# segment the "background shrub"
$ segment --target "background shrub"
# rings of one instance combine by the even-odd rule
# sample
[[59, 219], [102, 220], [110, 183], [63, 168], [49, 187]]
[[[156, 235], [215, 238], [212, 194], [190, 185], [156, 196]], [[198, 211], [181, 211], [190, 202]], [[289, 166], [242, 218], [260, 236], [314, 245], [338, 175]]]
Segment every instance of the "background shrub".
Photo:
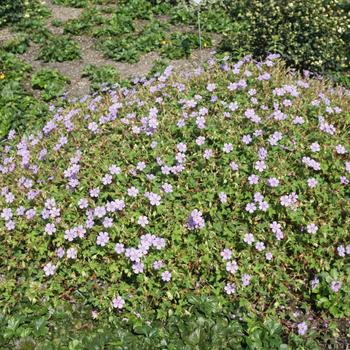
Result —
[[2, 0], [0, 3], [0, 27], [8, 23], [12, 23], [16, 22], [22, 17], [24, 9], [23, 0]]
[[345, 2], [341, 0], [314, 0], [310, 1], [296, 0], [291, 1], [285, 0], [270, 0], [266, 1], [256, 0], [247, 0], [238, 2], [230, 6], [231, 16], [239, 21], [243, 21], [245, 24], [240, 32], [231, 32], [222, 43], [221, 49], [233, 52], [237, 57], [242, 51], [251, 53], [256, 57], [262, 57], [268, 52], [278, 52], [285, 58], [288, 63], [298, 68], [311, 69], [316, 71], [337, 70], [349, 67], [349, 49], [346, 38], [348, 37], [350, 28], [350, 16], [341, 5]]

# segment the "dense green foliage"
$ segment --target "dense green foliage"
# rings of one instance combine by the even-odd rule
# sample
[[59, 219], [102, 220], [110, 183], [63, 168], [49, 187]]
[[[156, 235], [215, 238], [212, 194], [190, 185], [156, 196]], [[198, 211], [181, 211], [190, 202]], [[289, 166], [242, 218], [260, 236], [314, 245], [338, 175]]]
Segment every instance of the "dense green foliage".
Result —
[[14, 23], [16, 22], [23, 16], [24, 8], [23, 0], [2, 0], [0, 3], [0, 27], [8, 23]]
[[[192, 349], [206, 349], [217, 350], [228, 349], [273, 350], [317, 349], [317, 336], [312, 335], [306, 340], [292, 333], [288, 336], [283, 330], [277, 319], [269, 318], [262, 322], [251, 316], [242, 319], [242, 310], [226, 309], [213, 298], [188, 296], [189, 307], [187, 311], [187, 315], [180, 318], [174, 315], [170, 316], [164, 323], [157, 320], [147, 320], [134, 315], [121, 319], [118, 315], [114, 316], [95, 313], [95, 319], [91, 308], [61, 302], [53, 308], [45, 304], [35, 308], [35, 318], [33, 318], [33, 306], [29, 304], [16, 307], [13, 317], [0, 313], [0, 326], [2, 331], [0, 335], [0, 345], [3, 350], [12, 349], [15, 344], [17, 350], [65, 350], [118, 349], [129, 350], [140, 349], [144, 350], [165, 349], [173, 350]], [[323, 339], [332, 339], [331, 331], [327, 331]], [[329, 345], [336, 346], [336, 342], [329, 342]]]
[[[150, 339], [132, 340], [162, 346], [164, 339], [175, 344], [173, 348], [218, 348], [287, 349], [299, 348], [316, 349], [331, 329], [323, 333], [323, 319], [333, 324], [350, 316], [349, 217], [349, 130], [350, 116], [349, 91], [331, 89], [318, 80], [287, 74], [282, 64], [274, 63], [272, 55], [266, 62], [257, 64], [246, 58], [232, 67], [224, 62], [209, 61], [207, 69], [183, 80], [171, 75], [168, 67], [161, 76], [130, 88], [106, 92], [81, 101], [67, 109], [52, 109], [52, 116], [40, 133], [17, 137], [11, 134], [3, 149], [0, 233], [2, 311], [7, 314], [19, 303], [28, 303], [33, 311], [43, 300], [53, 307], [65, 299], [76, 305], [83, 305], [112, 320], [117, 316], [129, 318], [137, 313], [146, 321], [160, 320], [163, 327], [132, 323], [132, 331]], [[243, 322], [234, 322], [219, 312], [220, 316], [186, 318], [192, 305], [191, 296], [214, 298], [227, 312], [238, 312]], [[10, 337], [50, 337], [47, 315], [24, 327], [6, 316], [4, 321]], [[113, 337], [108, 329], [102, 339], [95, 333], [74, 340], [77, 348], [88, 341], [101, 341], [110, 344], [127, 343], [130, 330]], [[265, 326], [256, 323], [248, 330], [250, 319], [266, 318]], [[190, 221], [195, 208], [201, 212], [195, 227]], [[283, 337], [282, 324], [291, 335]], [[96, 67], [89, 67], [89, 74], [96, 74]], [[129, 254], [141, 254], [135, 261]], [[281, 323], [267, 321], [271, 317]]]
[[78, 44], [73, 40], [65, 36], [55, 36], [51, 37], [43, 43], [40, 53], [38, 58], [46, 62], [56, 61], [60, 62], [65, 61], [69, 61], [74, 60], [80, 58], [80, 48]]
[[24, 83], [28, 80], [28, 76], [31, 69], [30, 65], [26, 64], [22, 61], [16, 58], [14, 54], [4, 52], [0, 50], [0, 71], [2, 74], [0, 81], [0, 139], [7, 135], [8, 131], [12, 128], [25, 130], [32, 126], [42, 123], [48, 107], [46, 105], [29, 94], [24, 87]]
[[350, 60], [349, 40], [350, 32], [350, 14], [341, 7], [343, 0], [314, 0], [310, 1], [298, 0], [291, 1], [287, 0], [270, 0], [266, 1], [256, 0], [243, 0], [232, 4], [232, 17], [244, 24], [242, 30], [230, 33], [222, 44], [222, 49], [236, 54], [240, 52], [241, 48], [259, 58], [263, 57], [269, 52], [276, 52], [281, 54], [290, 65], [303, 69], [310, 69], [316, 71], [338, 70], [349, 68]]
[[[55, 4], [82, 8], [81, 14], [76, 20], [52, 20], [52, 25], [63, 29], [63, 35], [54, 35], [46, 25], [51, 11], [40, 1], [2, 0], [0, 4], [0, 25], [14, 31], [14, 38], [1, 44], [0, 53], [0, 175], [0, 348], [25, 350], [136, 349], [234, 349], [285, 350], [346, 349], [349, 345], [350, 286], [349, 243], [349, 137], [350, 121], [349, 92], [323, 82], [287, 73], [282, 64], [272, 67], [270, 61], [258, 66], [242, 61], [227, 72], [227, 57], [214, 69], [209, 62], [204, 73], [185, 79], [169, 76], [171, 60], [187, 57], [198, 47], [198, 9], [200, 13], [203, 48], [211, 47], [217, 32], [222, 38], [218, 58], [230, 53], [234, 61], [249, 53], [260, 59], [271, 51], [280, 52], [290, 66], [324, 72], [333, 81], [350, 87], [350, 77], [348, 73], [350, 32], [349, 23], [350, 3], [334, 0], [291, 1], [205, 0], [198, 7], [192, 1], [128, 0], [52, 0]], [[69, 101], [58, 99], [68, 87], [69, 79], [53, 69], [35, 70], [20, 59], [32, 43], [40, 44], [40, 59], [47, 62], [61, 62], [80, 58], [80, 49], [73, 35], [88, 35], [107, 58], [134, 64], [146, 53], [157, 52], [160, 56], [146, 78], [124, 81], [112, 65], [82, 65], [81, 75], [90, 80], [92, 97], [85, 97], [65, 109]], [[125, 209], [112, 214], [113, 226], [109, 228], [99, 217], [85, 238], [66, 239], [66, 230], [85, 224], [85, 215], [115, 198], [125, 203]], [[115, 242], [136, 247], [147, 232], [166, 239], [166, 249], [151, 248], [149, 254], [142, 258], [143, 272], [136, 274], [133, 264], [123, 255], [115, 255]], [[78, 188], [70, 188], [63, 173], [77, 156], [76, 151], [83, 151]], [[55, 198], [61, 218], [53, 221], [57, 231], [50, 235], [46, 232], [49, 221], [41, 217], [46, 201]], [[202, 229], [188, 229], [188, 216], [195, 207], [202, 211], [205, 225]], [[251, 161], [265, 144], [268, 148], [267, 169], [260, 173]], [[247, 212], [246, 204], [260, 205], [254, 198], [262, 193], [269, 201], [268, 211]], [[148, 135], [142, 124], [158, 109], [157, 133]], [[230, 272], [221, 254], [228, 246], [232, 251], [239, 271]], [[22, 167], [18, 154], [26, 151], [16, 143], [21, 139], [31, 150], [30, 165]], [[297, 193], [300, 199], [296, 208], [284, 207], [280, 201], [289, 193]], [[276, 241], [269, 225], [274, 220], [280, 221], [285, 238]], [[122, 167], [109, 186], [103, 183], [111, 163]], [[51, 118], [57, 126], [49, 137], [36, 133]], [[162, 162], [172, 168], [182, 163], [185, 158], [185, 172], [165, 174], [161, 168]], [[28, 211], [34, 208], [39, 219], [30, 220], [14, 211], [21, 205]], [[243, 116], [253, 108], [264, 122], [255, 126]], [[268, 136], [277, 130], [283, 133], [282, 142], [270, 148]], [[301, 162], [303, 155], [320, 163], [320, 170], [313, 170]], [[95, 242], [101, 231], [108, 232], [109, 240], [104, 247]], [[268, 176], [278, 176], [280, 183], [277, 188], [265, 185]], [[20, 132], [17, 140], [3, 141], [11, 128]], [[161, 195], [160, 205], [150, 205], [148, 193]], [[195, 125], [208, 108], [205, 130]], [[101, 195], [95, 199], [87, 193], [93, 186], [101, 188]], [[83, 195], [88, 197], [88, 212], [77, 206]], [[112, 305], [115, 296], [121, 296], [126, 303], [119, 309]], [[142, 228], [138, 223], [139, 215], [146, 215], [151, 223]], [[20, 187], [23, 176], [34, 184], [34, 189]], [[260, 174], [260, 182], [249, 186], [249, 175]], [[6, 217], [8, 207], [13, 209], [14, 230]], [[54, 276], [46, 275], [48, 261], [55, 266]], [[253, 233], [255, 241], [251, 246], [246, 241], [247, 231]], [[337, 132], [332, 137], [320, 129], [321, 125], [329, 131], [334, 126]], [[134, 186], [141, 192], [134, 198], [127, 192]], [[232, 159], [240, 165], [239, 172], [231, 172]], [[70, 248], [77, 250], [77, 258], [67, 258]], [[111, 123], [107, 120], [117, 108], [118, 118]], [[257, 79], [263, 72], [271, 74], [273, 79]], [[294, 117], [304, 119], [304, 125], [293, 124]], [[159, 271], [154, 266], [155, 258], [164, 264]], [[205, 145], [197, 144], [198, 137], [205, 134]], [[245, 145], [243, 137], [253, 137], [252, 144]], [[57, 256], [57, 248], [64, 248], [64, 258]], [[223, 151], [229, 142], [233, 144], [232, 152]], [[308, 326], [306, 334], [299, 333], [299, 326]], [[163, 273], [171, 271], [170, 281], [163, 279]], [[139, 164], [145, 161], [147, 170], [138, 170]], [[163, 186], [172, 184], [172, 192], [166, 192]], [[1, 173], [14, 164], [14, 172]], [[7, 199], [8, 188], [16, 200]], [[188, 150], [177, 152], [183, 142]], [[326, 125], [320, 122], [320, 115], [327, 119]], [[233, 283], [234, 293], [226, 293]], [[248, 285], [242, 284], [248, 273]], [[295, 87], [301, 94], [294, 97]]]
[[24, 34], [20, 34], [13, 39], [7, 41], [3, 43], [4, 44], [0, 46], [0, 49], [2, 49], [7, 52], [15, 54], [22, 54], [26, 52], [29, 46], [29, 40], [28, 36]]
[[57, 70], [51, 69], [42, 69], [35, 72], [32, 76], [31, 83], [33, 88], [41, 90], [41, 95], [44, 101], [48, 101], [61, 96], [64, 92], [68, 83], [70, 82], [68, 78], [59, 73]]
[[101, 86], [107, 86], [105, 85], [111, 86], [117, 83], [121, 83], [121, 79], [118, 71], [113, 66], [109, 65], [100, 66], [92, 65], [86, 65], [83, 70], [83, 77], [88, 77], [91, 82], [91, 88], [93, 91], [101, 89]]

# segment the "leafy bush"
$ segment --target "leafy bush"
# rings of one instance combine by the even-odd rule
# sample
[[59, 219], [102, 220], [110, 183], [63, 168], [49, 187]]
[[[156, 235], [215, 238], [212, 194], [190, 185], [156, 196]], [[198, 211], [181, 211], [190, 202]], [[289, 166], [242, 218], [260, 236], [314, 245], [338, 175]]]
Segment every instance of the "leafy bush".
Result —
[[107, 85], [105, 84], [112, 85], [121, 81], [119, 73], [116, 68], [110, 65], [106, 65], [98, 67], [99, 66], [89, 64], [84, 67], [83, 72], [83, 77], [88, 77], [91, 82], [91, 87], [93, 91], [99, 90], [102, 84]]
[[80, 58], [80, 48], [78, 44], [73, 40], [65, 36], [56, 36], [50, 38], [44, 42], [41, 48], [38, 58], [46, 62], [56, 61], [61, 62], [74, 60]]
[[[161, 52], [162, 55], [170, 59], [179, 59], [184, 57], [188, 57], [191, 54], [192, 50], [200, 47], [200, 44], [198, 34], [192, 33], [182, 33], [176, 32], [171, 34], [169, 40], [164, 43], [166, 44], [162, 47]], [[207, 48], [211, 46], [211, 38], [205, 35], [202, 35], [202, 47]]]
[[132, 32], [134, 29], [131, 14], [126, 14], [122, 12], [118, 13], [112, 15], [111, 19], [108, 20], [105, 25], [94, 32], [93, 35], [97, 37], [104, 36], [110, 36], [123, 34]]
[[70, 6], [71, 7], [83, 8], [90, 2], [87, 0], [53, 0], [53, 4], [58, 5]]
[[32, 75], [31, 83], [33, 88], [36, 89], [42, 90], [41, 95], [44, 101], [48, 101], [59, 96], [63, 94], [68, 83], [70, 82], [68, 78], [59, 73], [57, 70], [51, 69], [41, 69]]
[[70, 20], [65, 23], [64, 28], [64, 33], [76, 35], [80, 35], [87, 32], [93, 28], [93, 26], [102, 24], [106, 22], [106, 19], [102, 15], [100, 11], [94, 7], [87, 7], [82, 13], [79, 18]]
[[23, 33], [28, 36], [29, 39], [34, 42], [39, 44], [43, 44], [46, 41], [53, 37], [53, 34], [49, 31], [45, 25], [43, 20], [41, 19], [36, 18], [32, 19], [24, 18], [19, 22], [15, 25], [15, 29], [19, 32]]
[[341, 8], [342, 0], [315, 0], [311, 1], [295, 0], [291, 1], [285, 0], [281, 1], [271, 0], [265, 1], [257, 0], [247, 1], [234, 2], [231, 6], [233, 19], [246, 23], [241, 32], [233, 32], [223, 41], [221, 49], [231, 51], [237, 56], [237, 49], [241, 48], [259, 58], [264, 57], [269, 52], [278, 52], [285, 58], [287, 62], [297, 68], [310, 69], [316, 71], [337, 70], [349, 67], [350, 53], [348, 49], [346, 37], [350, 34], [350, 15]]
[[23, 0], [2, 0], [0, 4], [0, 27], [8, 23], [14, 23], [18, 21], [19, 21], [22, 16], [24, 11], [24, 7]]
[[7, 52], [17, 54], [22, 54], [26, 52], [29, 46], [29, 39], [27, 35], [23, 34], [22, 34], [6, 42], [2, 45], [2, 49], [6, 51]]
[[153, 20], [146, 25], [139, 33], [131, 33], [126, 35], [121, 38], [109, 37], [99, 43], [99, 47], [103, 52], [106, 57], [118, 61], [124, 61], [134, 63], [138, 61], [141, 55], [158, 49], [162, 44], [166, 37], [166, 31], [168, 27], [167, 25], [159, 21]]
[[43, 118], [47, 111], [47, 105], [29, 95], [27, 91], [23, 87], [23, 83], [28, 80], [28, 77], [31, 70], [31, 66], [21, 61], [13, 54], [4, 52], [0, 50], [0, 72], [2, 72], [0, 82], [0, 139], [3, 139], [8, 133], [11, 128], [22, 130], [27, 130], [32, 127], [41, 123]]

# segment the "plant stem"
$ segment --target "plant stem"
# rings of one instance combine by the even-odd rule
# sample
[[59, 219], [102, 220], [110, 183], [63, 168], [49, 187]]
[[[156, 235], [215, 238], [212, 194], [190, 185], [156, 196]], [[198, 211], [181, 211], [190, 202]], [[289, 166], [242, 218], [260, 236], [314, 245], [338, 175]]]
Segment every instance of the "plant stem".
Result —
[[199, 39], [200, 55], [200, 62], [202, 65], [202, 48], [201, 35], [200, 18], [200, 6], [199, 4], [198, 11], [198, 31]]

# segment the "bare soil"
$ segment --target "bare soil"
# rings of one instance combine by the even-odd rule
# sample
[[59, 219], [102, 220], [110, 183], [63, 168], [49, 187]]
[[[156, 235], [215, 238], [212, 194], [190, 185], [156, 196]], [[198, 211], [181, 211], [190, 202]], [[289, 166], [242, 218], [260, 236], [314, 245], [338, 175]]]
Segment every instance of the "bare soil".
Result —
[[[90, 83], [88, 79], [81, 76], [83, 67], [88, 64], [93, 64], [97, 66], [102, 66], [108, 64], [116, 68], [122, 78], [128, 78], [144, 76], [149, 72], [156, 60], [160, 58], [158, 53], [152, 52], [141, 57], [139, 62], [132, 64], [122, 62], [118, 62], [105, 58], [101, 52], [95, 49], [95, 38], [85, 35], [81, 36], [75, 36], [74, 40], [78, 42], [81, 48], [81, 59], [72, 61], [60, 62], [44, 62], [38, 59], [40, 46], [32, 42], [26, 53], [17, 56], [33, 66], [34, 70], [45, 68], [53, 68], [69, 78], [71, 82], [67, 92], [70, 97], [78, 97], [88, 94], [90, 90]], [[62, 34], [62, 28], [54, 26], [50, 23], [54, 20], [66, 21], [78, 18], [82, 12], [82, 9], [72, 8], [64, 6], [53, 5], [51, 0], [44, 1], [52, 14], [46, 21], [47, 27], [55, 34]], [[171, 63], [178, 74], [185, 74], [198, 65], [209, 57], [211, 49], [203, 49], [201, 53], [200, 50], [194, 50], [191, 56], [187, 59], [173, 60]], [[0, 31], [0, 41], [7, 41], [15, 36], [6, 28]], [[170, 30], [184, 32], [192, 30], [196, 28], [180, 26], [182, 27], [172, 26]], [[212, 35], [213, 47], [217, 45], [221, 37], [217, 35]], [[30, 81], [26, 86], [32, 93], [37, 94], [30, 87]], [[167, 20], [166, 16], [160, 16], [159, 20]], [[139, 21], [142, 27], [143, 23]]]

